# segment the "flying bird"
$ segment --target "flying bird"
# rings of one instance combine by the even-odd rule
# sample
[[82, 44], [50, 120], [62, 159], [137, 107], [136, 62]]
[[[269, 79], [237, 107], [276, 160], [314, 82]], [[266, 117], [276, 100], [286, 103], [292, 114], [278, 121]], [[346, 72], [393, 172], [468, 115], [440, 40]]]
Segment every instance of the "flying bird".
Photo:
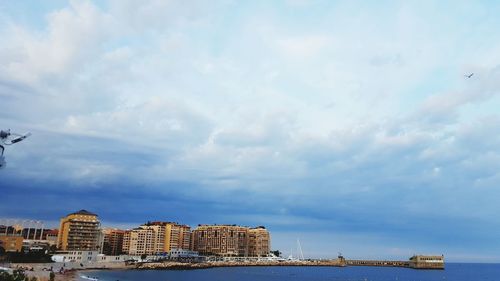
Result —
[[465, 77], [470, 78], [475, 74], [473, 73], [468, 74], [470, 75], [465, 75]]

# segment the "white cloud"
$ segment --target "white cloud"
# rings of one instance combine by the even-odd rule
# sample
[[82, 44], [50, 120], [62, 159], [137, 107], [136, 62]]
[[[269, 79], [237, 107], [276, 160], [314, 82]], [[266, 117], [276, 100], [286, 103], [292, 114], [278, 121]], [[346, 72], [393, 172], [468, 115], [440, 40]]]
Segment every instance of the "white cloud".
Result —
[[[201, 171], [198, 179], [212, 181], [212, 177], [267, 178], [272, 174], [291, 179], [353, 169], [375, 155], [387, 157], [408, 151], [417, 151], [419, 160], [434, 159], [443, 152], [443, 147], [430, 144], [457, 134], [453, 130], [439, 133], [429, 129], [423, 121], [431, 115], [460, 114], [457, 109], [468, 103], [485, 101], [497, 92], [495, 69], [480, 82], [452, 92], [448, 87], [442, 95], [418, 96], [410, 107], [405, 100], [412, 95], [413, 87], [428, 76], [426, 72], [442, 64], [449, 57], [439, 58], [447, 44], [443, 39], [433, 44], [432, 22], [427, 23], [410, 9], [400, 11], [404, 16], [388, 19], [402, 24], [392, 33], [375, 26], [365, 29], [376, 17], [369, 14], [360, 14], [360, 24], [348, 24], [349, 30], [318, 28], [314, 32], [294, 31], [276, 19], [261, 17], [262, 22], [253, 29], [256, 19], [243, 17], [235, 28], [242, 28], [242, 38], [226, 38], [220, 42], [207, 39], [201, 33], [216, 34], [221, 28], [214, 21], [214, 11], [204, 4], [191, 11], [192, 6], [178, 2], [153, 1], [141, 4], [117, 1], [111, 2], [109, 11], [102, 11], [90, 2], [71, 2], [70, 6], [47, 15], [47, 29], [40, 34], [20, 26], [13, 28], [10, 47], [2, 49], [4, 79], [15, 79], [32, 84], [39, 96], [25, 120], [48, 130], [58, 130], [81, 136], [104, 136], [118, 141], [125, 140], [140, 147], [144, 145], [170, 151], [175, 156], [153, 163], [160, 179], [169, 176], [189, 180], [189, 172], [180, 173], [180, 169]], [[18, 108], [33, 98], [18, 97], [11, 105]], [[350, 22], [349, 16], [336, 15], [339, 23]], [[16, 46], [23, 46], [17, 56], [8, 56]], [[408, 38], [408, 32], [421, 32], [418, 39]], [[219, 54], [212, 52], [210, 48], [228, 50]], [[422, 109], [411, 115], [423, 99]], [[233, 182], [239, 186], [248, 179]], [[199, 42], [205, 42], [208, 46], [199, 46]], [[26, 71], [13, 71], [17, 67]]]
[[316, 57], [321, 54], [321, 51], [325, 50], [329, 45], [332, 39], [325, 36], [317, 35], [318, 36], [308, 35], [301, 37], [294, 37], [278, 39], [277, 41], [278, 53], [282, 53], [286, 55], [288, 59], [292, 60], [297, 59], [305, 59], [313, 57]]
[[32, 84], [48, 76], [66, 76], [68, 71], [71, 71], [75, 64], [93, 53], [89, 51], [108, 34], [109, 27], [112, 23], [110, 17], [100, 11], [91, 3], [87, 1], [80, 2], [72, 1], [69, 7], [52, 13], [47, 16], [47, 29], [41, 33], [24, 29], [19, 26], [12, 26], [8, 36], [7, 45], [2, 48], [2, 53], [6, 52], [9, 56], [4, 56], [3, 66], [0, 71], [13, 79]]
[[[480, 55], [471, 53], [475, 46], [489, 43], [487, 39], [467, 37], [474, 30], [451, 18], [449, 24], [440, 25], [441, 14], [436, 18], [426, 12], [429, 7], [416, 7], [412, 3], [392, 6], [392, 10], [372, 10], [355, 3], [341, 3], [312, 18], [306, 18], [308, 10], [301, 10], [302, 21], [281, 13], [270, 2], [263, 13], [254, 7], [241, 8], [239, 4], [172, 1], [112, 1], [100, 9], [90, 1], [75, 2], [46, 16], [46, 26], [35, 30], [14, 20], [0, 31], [5, 39], [0, 47], [0, 122], [36, 132], [31, 139], [7, 155], [11, 171], [29, 179], [74, 181], [91, 186], [121, 180], [133, 183], [148, 183], [158, 192], [196, 196], [204, 191], [211, 200], [224, 200], [226, 193], [234, 194], [234, 202], [246, 202], [247, 196], [258, 202], [267, 198], [277, 204], [290, 221], [306, 221], [317, 214], [294, 216], [293, 207], [335, 214], [357, 206], [389, 213], [398, 212], [415, 216], [428, 214], [421, 210], [439, 205], [445, 216], [491, 217], [498, 210], [484, 198], [468, 193], [470, 186], [491, 192], [498, 177], [498, 114], [495, 110], [500, 86], [496, 58], [500, 57], [496, 36]], [[459, 210], [471, 195], [490, 207], [481, 211]], [[163, 183], [171, 181], [192, 183], [182, 191]], [[481, 30], [494, 31], [497, 25], [482, 23]], [[466, 80], [462, 72], [471, 69], [477, 74]], [[315, 2], [309, 2], [302, 9], [315, 9]], [[276, 223], [282, 217], [270, 215], [268, 219]], [[488, 115], [480, 109], [490, 106]], [[380, 202], [389, 206], [377, 207]]]

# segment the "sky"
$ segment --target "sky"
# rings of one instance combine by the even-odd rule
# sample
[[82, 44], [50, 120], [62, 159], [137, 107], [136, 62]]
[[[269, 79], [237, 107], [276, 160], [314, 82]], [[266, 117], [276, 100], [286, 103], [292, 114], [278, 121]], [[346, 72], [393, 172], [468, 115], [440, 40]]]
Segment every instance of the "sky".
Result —
[[415, 254], [444, 254], [447, 260], [461, 262], [500, 262], [500, 203], [500, 16], [499, 1], [230, 1], [111, 0], [107, 1], [0, 1], [0, 128], [33, 135], [23, 142], [5, 148], [6, 167], [0, 170], [0, 218], [37, 219], [55, 228], [61, 216], [84, 208], [98, 214], [104, 226], [130, 228], [150, 220], [175, 221], [186, 224], [234, 224], [267, 227], [272, 234], [272, 248], [294, 254], [298, 238], [306, 257], [336, 257], [339, 251], [349, 258], [379, 258], [406, 259]]

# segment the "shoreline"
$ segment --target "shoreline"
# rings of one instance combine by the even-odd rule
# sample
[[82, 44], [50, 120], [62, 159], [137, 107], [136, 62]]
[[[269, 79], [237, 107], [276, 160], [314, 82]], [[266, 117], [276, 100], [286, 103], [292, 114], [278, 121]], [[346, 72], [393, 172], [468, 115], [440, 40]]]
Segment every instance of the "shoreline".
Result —
[[28, 278], [36, 277], [38, 281], [48, 281], [50, 277], [50, 273], [54, 271], [55, 277], [55, 281], [74, 281], [78, 280], [79, 272], [82, 272], [94, 270], [113, 270], [134, 269], [134, 266], [127, 265], [123, 262], [119, 263], [91, 263], [93, 264], [85, 263], [60, 263], [56, 262], [54, 263], [11, 263], [9, 268], [13, 270], [22, 269]]
[[[52, 271], [38, 270], [24, 270], [24, 274], [29, 278], [32, 279], [30, 278], [36, 277], [38, 281], [49, 281], [50, 279], [50, 272]], [[63, 273], [54, 272], [55, 276], [55, 281], [74, 281], [78, 280], [77, 277], [77, 270], [70, 270]]]
[[[297, 267], [335, 267], [358, 266], [395, 267], [413, 268], [406, 265], [407, 262], [373, 261], [355, 261], [340, 259], [332, 260], [282, 261], [213, 261], [196, 263], [172, 261], [148, 262], [128, 264], [124, 262], [111, 262], [81, 263], [71, 262], [63, 263], [59, 262], [53, 263], [45, 263], [37, 264], [33, 263], [21, 264], [10, 264], [10, 269], [23, 269], [27, 276], [38, 278], [38, 281], [48, 281], [50, 272], [55, 272], [55, 281], [76, 281], [81, 272], [101, 270], [191, 270], [215, 268], [242, 267], [282, 267], [286, 266]], [[401, 266], [403, 262], [405, 265]]]

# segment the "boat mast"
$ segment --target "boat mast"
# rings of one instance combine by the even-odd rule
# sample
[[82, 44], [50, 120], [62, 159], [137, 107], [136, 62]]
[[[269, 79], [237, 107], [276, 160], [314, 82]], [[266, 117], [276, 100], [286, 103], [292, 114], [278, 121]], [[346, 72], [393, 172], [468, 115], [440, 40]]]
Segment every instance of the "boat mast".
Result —
[[300, 259], [303, 260], [304, 260], [304, 257], [300, 242], [300, 241], [297, 237], [297, 243], [298, 251], [300, 255]]

